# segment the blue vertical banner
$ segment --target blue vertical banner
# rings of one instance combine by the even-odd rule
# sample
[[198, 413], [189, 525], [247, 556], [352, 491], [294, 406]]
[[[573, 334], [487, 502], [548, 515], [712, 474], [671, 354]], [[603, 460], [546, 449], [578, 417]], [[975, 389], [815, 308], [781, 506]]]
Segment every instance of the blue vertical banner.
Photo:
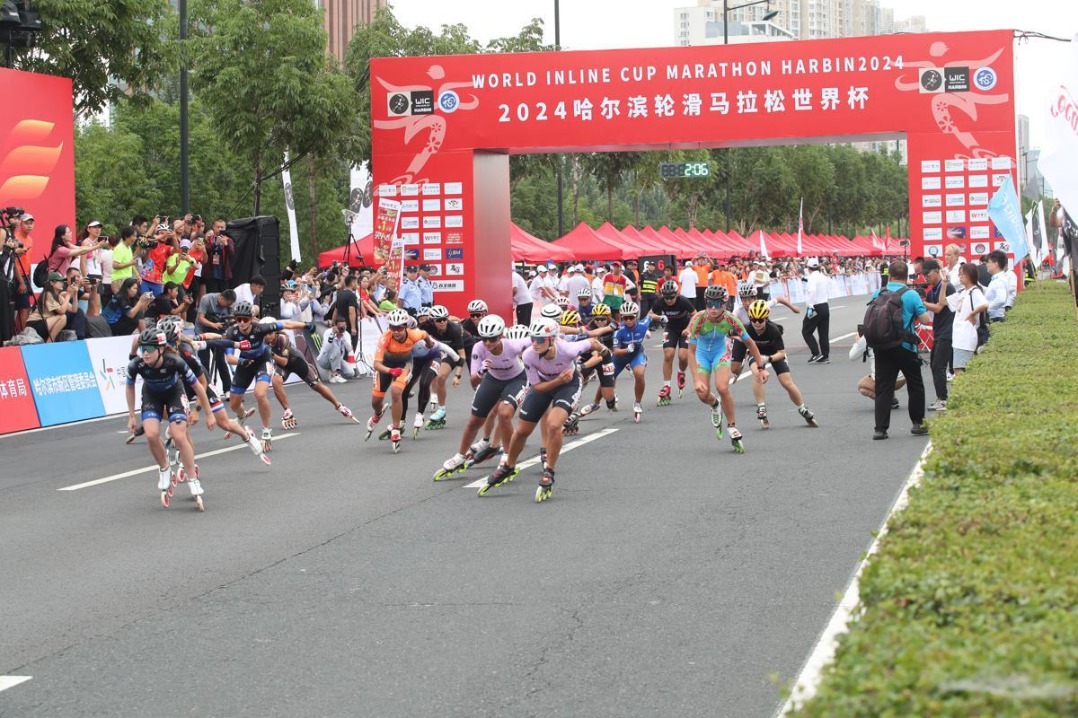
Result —
[[1013, 263], [1016, 264], [1029, 254], [1029, 250], [1020, 202], [1016, 193], [1012, 179], [1008, 178], [1000, 186], [988, 203], [988, 216], [996, 226], [1013, 251]]
[[21, 350], [28, 379], [37, 409], [41, 427], [105, 416], [104, 406], [85, 340], [22, 346]]

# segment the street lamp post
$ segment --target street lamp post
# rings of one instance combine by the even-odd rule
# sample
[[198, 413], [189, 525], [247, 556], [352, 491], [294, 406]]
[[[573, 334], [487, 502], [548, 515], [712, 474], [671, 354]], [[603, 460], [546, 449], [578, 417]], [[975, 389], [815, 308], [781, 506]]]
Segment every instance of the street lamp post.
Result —
[[[563, 189], [562, 166], [562, 158], [560, 154], [557, 157], [556, 180], [557, 207], [558, 223], [558, 237], [562, 237], [565, 233], [564, 226]], [[560, 13], [559, 0], [554, 0], [554, 21], [555, 43], [555, 51], [560, 51]]]
[[777, 16], [778, 11], [770, 11], [770, 4], [771, 0], [757, 0], [730, 7], [727, 0], [723, 0], [723, 15], [724, 37], [724, 44], [728, 44], [728, 13], [731, 11], [762, 4], [766, 4], [768, 11], [763, 18], [764, 21], [770, 20]]

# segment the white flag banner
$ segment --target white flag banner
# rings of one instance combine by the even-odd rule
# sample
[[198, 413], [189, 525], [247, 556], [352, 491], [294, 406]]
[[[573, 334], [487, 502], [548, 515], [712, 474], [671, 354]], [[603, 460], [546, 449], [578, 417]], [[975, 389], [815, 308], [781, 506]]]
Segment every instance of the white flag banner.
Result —
[[800, 201], [798, 226], [797, 245], [796, 250], [799, 257], [802, 253], [802, 238], [804, 225], [803, 220], [803, 196]]
[[285, 168], [282, 175], [290, 235], [291, 258], [298, 262], [301, 261], [300, 247], [295, 209], [293, 189], [290, 176], [289, 161], [289, 153], [286, 151], [284, 155], [284, 162]]
[[1044, 213], [1044, 203], [1042, 199], [1037, 205], [1037, 230], [1039, 231], [1041, 242], [1039, 254], [1039, 261], [1042, 262], [1051, 254], [1052, 247], [1047, 231]]
[[349, 209], [351, 216], [350, 232], [353, 239], [357, 241], [366, 237], [373, 232], [373, 198], [373, 183], [368, 161], [364, 160], [357, 165], [353, 165], [350, 171], [350, 190]]
[[1030, 254], [1030, 260], [1035, 266], [1039, 265], [1039, 248], [1034, 230], [1035, 228], [1035, 207], [1031, 207], [1030, 211], [1025, 215], [1026, 223], [1026, 236]]
[[1054, 75], [1056, 80], [1053, 89], [1043, 105], [1045, 133], [1038, 168], [1051, 185], [1062, 204], [1073, 212], [1078, 206], [1078, 173], [1073, 171], [1078, 159], [1078, 95], [1078, 39], [1078, 34], [1071, 43], [1070, 53], [1066, 62], [1061, 65], [1046, 70], [1050, 75]]
[[769, 259], [770, 257], [766, 244], [765, 238], [765, 234], [763, 230], [759, 230], [760, 255], [765, 259]]

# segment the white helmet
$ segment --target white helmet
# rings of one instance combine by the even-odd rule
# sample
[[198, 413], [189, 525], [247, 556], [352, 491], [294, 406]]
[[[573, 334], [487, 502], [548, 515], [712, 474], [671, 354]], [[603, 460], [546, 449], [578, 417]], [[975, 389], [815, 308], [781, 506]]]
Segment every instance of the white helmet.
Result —
[[262, 317], [259, 321], [260, 324], [275, 324], [278, 320], [271, 316], [265, 316], [267, 317]]
[[529, 327], [521, 324], [516, 324], [504, 330], [503, 337], [507, 339], [525, 339], [530, 337], [530, 331]]
[[480, 337], [485, 338], [493, 338], [503, 334], [506, 328], [504, 320], [500, 316], [493, 314], [488, 314], [479, 321], [477, 328]]
[[738, 285], [738, 291], [741, 296], [750, 296], [756, 293], [755, 287], [751, 281], [741, 281]]
[[389, 312], [389, 313], [386, 317], [388, 324], [392, 327], [396, 327], [407, 326], [410, 318], [410, 316], [404, 309], [398, 308]]
[[449, 317], [449, 311], [444, 305], [433, 305], [429, 311], [430, 317], [433, 319], [443, 319]]
[[543, 318], [559, 319], [563, 313], [563, 311], [558, 304], [549, 303], [543, 307], [540, 313]]
[[416, 312], [416, 317], [421, 318], [429, 316], [431, 313], [431, 307], [420, 307]]
[[571, 303], [568, 297], [560, 296], [554, 301], [563, 311], [571, 307]]
[[622, 304], [620, 308], [619, 313], [623, 316], [629, 315], [630, 316], [639, 316], [640, 307], [635, 303], [631, 301], [627, 301]]
[[577, 295], [578, 298], [588, 297], [592, 297], [592, 292], [589, 287], [585, 286], [580, 289]]
[[545, 317], [541, 317], [533, 322], [530, 327], [529, 331], [532, 338], [545, 339], [553, 339], [559, 336], [560, 332], [560, 328], [557, 322], [551, 319]]
[[474, 299], [468, 304], [467, 309], [469, 313], [478, 313], [482, 312], [484, 313], [489, 311], [487, 303], [480, 299]]

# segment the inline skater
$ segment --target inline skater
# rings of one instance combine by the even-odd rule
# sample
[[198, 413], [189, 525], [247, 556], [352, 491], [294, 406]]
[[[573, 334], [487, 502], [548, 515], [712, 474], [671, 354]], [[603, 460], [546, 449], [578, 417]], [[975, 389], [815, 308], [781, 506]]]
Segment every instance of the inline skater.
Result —
[[688, 366], [688, 352], [685, 331], [695, 311], [693, 302], [680, 294], [677, 283], [671, 280], [663, 282], [660, 288], [660, 298], [650, 309], [649, 318], [660, 321], [665, 327], [663, 346], [663, 387], [658, 395], [657, 406], [666, 406], [672, 403], [671, 388], [675, 352], [678, 360], [677, 385], [681, 399], [686, 383], [686, 370]]
[[769, 321], [770, 310], [769, 303], [764, 300], [755, 300], [748, 308], [750, 323], [744, 328], [755, 343], [764, 361], [763, 365], [750, 364], [753, 374], [753, 392], [757, 407], [757, 417], [763, 429], [768, 429], [770, 425], [767, 414], [763, 382], [759, 380], [759, 369], [771, 366], [780, 384], [785, 390], [801, 416], [811, 428], [819, 427], [813, 413], [804, 404], [801, 392], [793, 381], [782, 336], [784, 327]]
[[460, 384], [465, 366], [465, 361], [462, 355], [465, 351], [464, 334], [460, 323], [450, 316], [447, 308], [442, 305], [431, 306], [429, 325], [423, 327], [433, 338], [452, 348], [457, 356], [455, 360], [445, 361], [446, 356], [433, 368], [435, 372], [432, 385], [437, 401], [432, 403], [434, 410], [426, 427], [428, 429], [440, 429], [445, 427], [447, 389], [446, 385], [449, 374], [453, 372], [452, 388], [456, 388]]
[[469, 316], [460, 322], [464, 335], [464, 350], [463, 354], [469, 373], [471, 369], [470, 365], [472, 349], [480, 339], [478, 332], [478, 323], [490, 312], [487, 303], [480, 299], [473, 299], [467, 306]]
[[584, 286], [579, 291], [577, 297], [577, 305], [576, 309], [580, 316], [583, 323], [586, 324], [590, 322], [597, 305], [592, 302], [592, 292], [589, 286]]
[[524, 350], [522, 357], [527, 376], [529, 387], [520, 409], [520, 416], [501, 464], [478, 491], [478, 496], [484, 496], [490, 489], [514, 478], [519, 472], [516, 462], [529, 437], [539, 423], [543, 421], [546, 453], [542, 475], [536, 493], [536, 501], [541, 502], [551, 497], [555, 471], [562, 444], [562, 426], [578, 400], [582, 389], [582, 381], [577, 364], [578, 357], [589, 351], [602, 349], [599, 341], [593, 340], [572, 343], [559, 339], [559, 326], [554, 320], [539, 318], [530, 328], [531, 346]]
[[[762, 366], [764, 362], [757, 347], [739, 320], [726, 311], [727, 293], [725, 288], [719, 285], [713, 285], [706, 288], [704, 294], [705, 310], [695, 314], [687, 330], [687, 339], [689, 346], [689, 366], [694, 378], [694, 387], [699, 399], [711, 408], [711, 419], [717, 438], [722, 439], [724, 414], [728, 421], [726, 426], [735, 452], [744, 454], [743, 437], [736, 427], [733, 398], [730, 383], [730, 359], [731, 349], [727, 339], [738, 339], [746, 343], [754, 359]], [[761, 369], [759, 375], [760, 382], [766, 383], [768, 376], [767, 369]], [[713, 378], [718, 397], [712, 393], [709, 384]]]
[[[439, 425], [424, 421], [422, 408], [430, 398], [433, 384], [436, 379], [440, 367], [446, 364], [446, 360], [452, 365], [462, 361], [458, 353], [448, 345], [434, 339], [431, 347], [424, 342], [417, 343], [411, 351], [412, 365], [411, 375], [402, 398], [402, 421], [407, 416], [409, 401], [413, 395], [413, 389], [418, 385], [417, 411], [413, 426], [413, 440], [418, 438], [419, 431], [425, 427], [429, 429], [444, 428], [444, 421]], [[419, 327], [428, 332], [431, 322], [425, 322], [421, 327], [412, 320], [409, 324], [409, 328]], [[380, 441], [388, 438], [391, 430], [387, 429], [379, 437]]]
[[599, 386], [596, 392], [594, 404], [586, 404], [570, 413], [563, 427], [563, 435], [575, 435], [579, 429], [579, 419], [597, 409], [600, 398], [605, 399], [610, 410], [616, 410], [616, 400], [614, 394], [614, 371], [612, 359], [614, 328], [609, 321], [609, 308], [605, 305], [596, 305], [592, 323], [585, 327], [580, 327], [580, 315], [574, 310], [567, 310], [561, 320], [561, 334], [568, 341], [597, 339], [603, 347], [600, 351], [592, 351], [589, 356], [581, 356], [580, 370], [585, 388], [592, 375], [597, 374], [599, 378]]
[[[283, 411], [281, 419], [282, 428], [288, 430], [297, 428], [298, 420], [291, 409], [284, 387], [285, 383], [293, 373], [298, 377], [313, 391], [333, 405], [334, 409], [347, 419], [360, 423], [351, 410], [340, 401], [326, 384], [322, 382], [318, 373], [294, 347], [288, 333], [275, 330], [265, 335], [264, 340], [270, 349], [273, 368], [271, 383], [274, 394]], [[276, 326], [277, 320], [272, 317], [262, 317], [259, 324]]]
[[266, 336], [282, 329], [306, 329], [313, 331], [313, 324], [289, 320], [268, 324], [255, 323], [253, 317], [253, 307], [250, 302], [240, 301], [233, 306], [233, 316], [235, 324], [227, 329], [224, 338], [237, 343], [247, 342], [246, 348], [238, 349], [226, 356], [226, 361], [235, 366], [230, 389], [230, 406], [240, 423], [248, 416], [243, 406], [243, 399], [252, 382], [258, 410], [262, 424], [262, 447], [265, 454], [272, 450], [271, 410], [267, 393], [271, 382], [268, 365], [272, 353], [270, 347], [263, 342]]
[[[488, 314], [481, 319], [477, 328], [481, 340], [473, 348], [471, 383], [475, 391], [472, 402], [471, 414], [464, 428], [457, 453], [445, 462], [433, 478], [437, 482], [486, 459], [498, 451], [498, 438], [506, 439], [513, 434], [512, 419], [527, 389], [527, 381], [521, 355], [531, 344], [530, 338], [520, 337], [513, 339], [505, 336], [507, 332], [504, 321], [499, 315]], [[473, 444], [479, 429], [492, 422], [498, 423], [493, 445], [490, 428], [485, 429], [485, 436], [479, 443]]]
[[163, 507], [168, 508], [173, 490], [172, 474], [161, 437], [161, 419], [166, 416], [171, 437], [178, 448], [183, 469], [186, 473], [191, 494], [199, 511], [204, 511], [203, 492], [194, 462], [194, 451], [187, 432], [187, 419], [180, 382], [190, 386], [206, 412], [206, 427], [211, 430], [217, 425], [206, 392], [186, 363], [177, 354], [166, 352], [168, 341], [166, 333], [155, 328], [144, 330], [139, 337], [139, 356], [129, 362], [127, 369], [126, 397], [128, 409], [128, 430], [133, 433], [136, 429], [135, 406], [135, 386], [137, 377], [143, 377], [141, 413], [142, 423], [150, 452], [159, 467], [159, 488]]
[[373, 367], [377, 373], [372, 392], [372, 408], [374, 412], [368, 421], [366, 440], [370, 437], [383, 415], [386, 391], [390, 393], [391, 413], [391, 425], [389, 429], [393, 452], [398, 454], [400, 447], [400, 425], [404, 412], [403, 395], [410, 378], [409, 369], [412, 359], [412, 352], [416, 344], [423, 343], [429, 348], [434, 347], [434, 342], [425, 331], [409, 328], [410, 317], [404, 309], [394, 309], [386, 317], [389, 328], [379, 339], [374, 356]]
[[[744, 361], [747, 355], [746, 345], [741, 342], [735, 342], [731, 350], [731, 374], [734, 378], [735, 385], [740, 378]], [[786, 307], [796, 314], [800, 314], [800, 308], [793, 304], [785, 297], [780, 296], [772, 299], [758, 300], [752, 301], [763, 301], [768, 309], [768, 317], [771, 309], [780, 304]], [[748, 329], [751, 323], [751, 318], [748, 312], [748, 307], [753, 303], [751, 301], [738, 307], [735, 313], [736, 318]]]
[[634, 386], [635, 398], [633, 411], [634, 415], [634, 422], [639, 422], [642, 412], [642, 401], [645, 388], [645, 372], [647, 360], [644, 350], [644, 343], [651, 324], [651, 316], [639, 320], [639, 306], [631, 301], [625, 301], [620, 308], [621, 324], [614, 337], [613, 364], [615, 381], [624, 368], [631, 367], [634, 378]]

